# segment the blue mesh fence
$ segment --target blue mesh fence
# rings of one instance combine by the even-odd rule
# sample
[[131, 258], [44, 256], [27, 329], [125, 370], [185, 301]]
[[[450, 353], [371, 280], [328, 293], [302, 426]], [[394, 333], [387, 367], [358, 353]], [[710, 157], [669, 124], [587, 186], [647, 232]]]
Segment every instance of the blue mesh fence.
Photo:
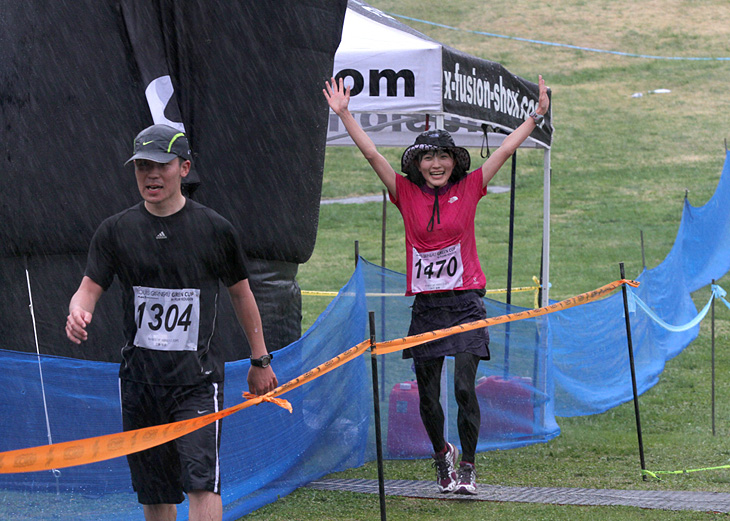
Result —
[[[364, 359], [360, 357], [329, 373], [282, 396], [293, 404], [293, 414], [269, 403], [243, 410], [224, 420], [221, 453], [222, 484], [225, 519], [232, 520], [273, 501], [308, 482], [331, 472], [362, 465], [365, 461], [368, 431], [371, 425], [372, 398], [369, 393], [370, 383]], [[125, 458], [117, 458], [100, 463], [51, 471], [0, 475], [0, 519], [116, 520], [141, 519], [142, 512], [133, 492]], [[119, 432], [121, 428], [117, 365], [47, 356], [40, 356], [49, 413], [49, 422], [54, 443]], [[365, 338], [367, 321], [362, 277], [359, 269], [301, 340], [277, 352], [275, 362], [277, 375], [282, 384], [334, 357]], [[0, 350], [3, 370], [0, 374], [0, 388], [4, 390], [0, 405], [0, 452], [48, 443], [37, 355]], [[248, 390], [246, 380], [249, 364], [246, 360], [226, 364], [225, 408], [240, 403], [242, 392]], [[179, 520], [188, 517], [186, 502], [179, 506]]]
[[[552, 314], [490, 328], [492, 360], [480, 363], [477, 387], [483, 411], [479, 450], [503, 449], [547, 441], [560, 433], [554, 416], [597, 414], [632, 398], [621, 293], [606, 299]], [[232, 521], [325, 474], [361, 465], [374, 457], [370, 364], [365, 355], [283, 396], [294, 405], [293, 415], [269, 403], [243, 410], [223, 421], [222, 457], [224, 518]], [[0, 350], [2, 362], [0, 412], [0, 452], [49, 443], [44, 402], [45, 393], [52, 442], [56, 443], [121, 431], [117, 365]], [[730, 162], [727, 158], [715, 196], [700, 209], [686, 203], [675, 244], [663, 264], [638, 276], [642, 286], [632, 291], [664, 321], [676, 325], [690, 322], [698, 314], [689, 294], [724, 276], [730, 264]], [[279, 382], [285, 382], [330, 359], [367, 338], [367, 311], [375, 312], [377, 341], [405, 337], [410, 317], [410, 298], [389, 295], [403, 292], [404, 276], [362, 261], [347, 284], [301, 340], [277, 352], [275, 362]], [[142, 511], [132, 491], [125, 459], [121, 458], [53, 471], [0, 475], [0, 519], [116, 520], [139, 519]], [[395, 353], [378, 358], [385, 455], [390, 458], [421, 458], [431, 453], [418, 419], [412, 362]], [[638, 307], [631, 315], [639, 391], [643, 392], [657, 382], [664, 365], [698, 335], [698, 325], [683, 332], [668, 332]], [[247, 360], [226, 366], [225, 407], [239, 403], [246, 388]], [[517, 307], [486, 299], [489, 317], [523, 310]], [[457, 443], [455, 403], [448, 398], [448, 438]], [[187, 505], [181, 504], [179, 518], [185, 520]], [[449, 387], [452, 381], [449, 363], [445, 380]], [[40, 388], [39, 357], [45, 391]]]
[[[551, 315], [553, 374], [555, 385], [555, 415], [570, 416], [596, 414], [632, 399], [632, 391], [621, 293], [616, 293], [609, 298]], [[698, 314], [690, 293], [711, 284], [712, 280], [719, 280], [730, 268], [730, 187], [730, 155], [727, 155], [718, 186], [712, 198], [702, 207], [692, 207], [686, 199], [676, 241], [662, 264], [637, 276], [642, 285], [632, 291], [648, 305], [658, 317], [668, 324], [681, 325], [689, 322]], [[640, 394], [656, 384], [666, 362], [681, 352], [699, 334], [699, 326], [680, 332], [669, 332], [640, 308], [630, 314], [637, 376], [637, 387]]]

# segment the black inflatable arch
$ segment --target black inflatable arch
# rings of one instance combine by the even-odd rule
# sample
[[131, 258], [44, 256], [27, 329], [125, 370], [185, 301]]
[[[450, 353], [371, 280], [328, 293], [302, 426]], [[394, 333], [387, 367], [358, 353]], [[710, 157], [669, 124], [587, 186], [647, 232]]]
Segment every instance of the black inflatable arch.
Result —
[[[89, 241], [100, 220], [139, 201], [131, 167], [123, 168], [135, 133], [154, 122], [170, 122], [185, 128], [195, 153], [192, 196], [230, 219], [241, 231], [252, 270], [251, 282], [261, 309], [268, 344], [276, 349], [298, 338], [301, 312], [300, 294], [295, 279], [297, 266], [311, 256], [316, 236], [328, 110], [320, 91], [324, 80], [331, 75], [334, 54], [339, 43], [347, 1], [343, 0], [264, 0], [237, 2], [121, 0], [60, 2], [0, 0], [0, 136], [2, 180], [0, 184], [0, 317], [0, 348], [22, 351], [37, 350], [29, 305], [31, 295], [41, 353], [116, 362], [122, 341], [117, 283], [99, 303], [87, 344], [79, 348], [66, 339], [63, 331], [68, 301], [81, 280]], [[229, 342], [228, 360], [246, 357], [248, 348], [226, 300], [220, 323]]]

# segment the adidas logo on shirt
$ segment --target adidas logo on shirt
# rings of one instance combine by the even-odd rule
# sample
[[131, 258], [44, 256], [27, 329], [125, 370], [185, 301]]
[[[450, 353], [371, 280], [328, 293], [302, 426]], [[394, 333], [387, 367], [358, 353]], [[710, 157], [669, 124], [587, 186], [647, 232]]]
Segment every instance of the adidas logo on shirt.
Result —
[[165, 231], [161, 231], [156, 237], [157, 240], [167, 239], [168, 238], [164, 232]]

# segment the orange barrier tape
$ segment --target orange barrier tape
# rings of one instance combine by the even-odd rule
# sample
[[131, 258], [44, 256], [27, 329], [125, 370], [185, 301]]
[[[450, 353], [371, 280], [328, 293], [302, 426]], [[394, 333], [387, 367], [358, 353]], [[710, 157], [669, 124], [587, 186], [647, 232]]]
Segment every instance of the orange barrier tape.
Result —
[[[266, 395], [260, 396], [262, 401], [272, 403], [281, 407], [287, 410], [288, 412], [293, 413], [293, 409], [290, 403], [286, 400], [276, 398]], [[259, 395], [256, 395], [249, 392], [244, 392], [242, 396], [248, 400], [252, 400], [259, 397]]]
[[269, 394], [273, 396], [278, 396], [285, 393], [329, 372], [342, 365], [359, 356], [367, 350], [370, 346], [370, 341], [366, 340], [349, 349], [332, 359], [286, 383], [276, 389]]
[[[372, 345], [366, 340], [261, 397], [245, 393], [247, 401], [219, 412], [188, 420], [115, 434], [0, 453], [0, 474], [42, 471], [92, 463], [123, 456], [159, 445], [175, 439], [248, 407], [269, 401], [292, 412], [292, 406], [285, 400], [275, 398], [339, 367], [364, 353]], [[535, 317], [594, 301], [624, 284], [638, 288], [639, 282], [623, 279], [597, 289], [542, 308], [496, 317], [422, 334], [374, 344], [371, 351], [375, 354], [386, 354], [416, 346], [432, 340], [475, 329], [512, 321]]]
[[221, 411], [200, 417], [168, 424], [103, 436], [0, 453], [0, 474], [49, 470], [92, 463], [126, 455], [153, 447], [175, 439], [248, 407], [267, 401], [265, 397], [261, 396]]
[[621, 279], [589, 292], [578, 295], [554, 304], [541, 308], [490, 318], [452, 327], [379, 343], [374, 346], [373, 353], [377, 355], [392, 353], [423, 344], [430, 341], [446, 337], [455, 334], [498, 324], [540, 316], [594, 301], [624, 284], [634, 287], [638, 287], [639, 283], [631, 280]]
[[288, 401], [274, 398], [304, 384], [340, 366], [363, 353], [370, 345], [369, 341], [364, 341], [334, 358], [262, 396], [257, 396], [245, 393], [247, 401], [219, 412], [183, 421], [114, 434], [0, 453], [0, 474], [42, 471], [80, 465], [102, 461], [144, 450], [173, 440], [248, 407], [265, 402], [272, 402], [292, 412], [292, 408]]

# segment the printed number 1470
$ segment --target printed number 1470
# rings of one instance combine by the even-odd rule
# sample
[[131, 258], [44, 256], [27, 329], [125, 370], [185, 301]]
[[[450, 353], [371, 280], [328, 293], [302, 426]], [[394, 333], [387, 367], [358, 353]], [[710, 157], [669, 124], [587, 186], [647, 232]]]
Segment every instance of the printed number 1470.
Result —
[[422, 272], [429, 280], [433, 277], [440, 278], [445, 267], [446, 273], [449, 277], [453, 277], [457, 271], [458, 263], [456, 257], [453, 256], [448, 259], [442, 259], [435, 262], [423, 263], [422, 259], [418, 260], [415, 265], [417, 269], [416, 278], [422, 278]]

